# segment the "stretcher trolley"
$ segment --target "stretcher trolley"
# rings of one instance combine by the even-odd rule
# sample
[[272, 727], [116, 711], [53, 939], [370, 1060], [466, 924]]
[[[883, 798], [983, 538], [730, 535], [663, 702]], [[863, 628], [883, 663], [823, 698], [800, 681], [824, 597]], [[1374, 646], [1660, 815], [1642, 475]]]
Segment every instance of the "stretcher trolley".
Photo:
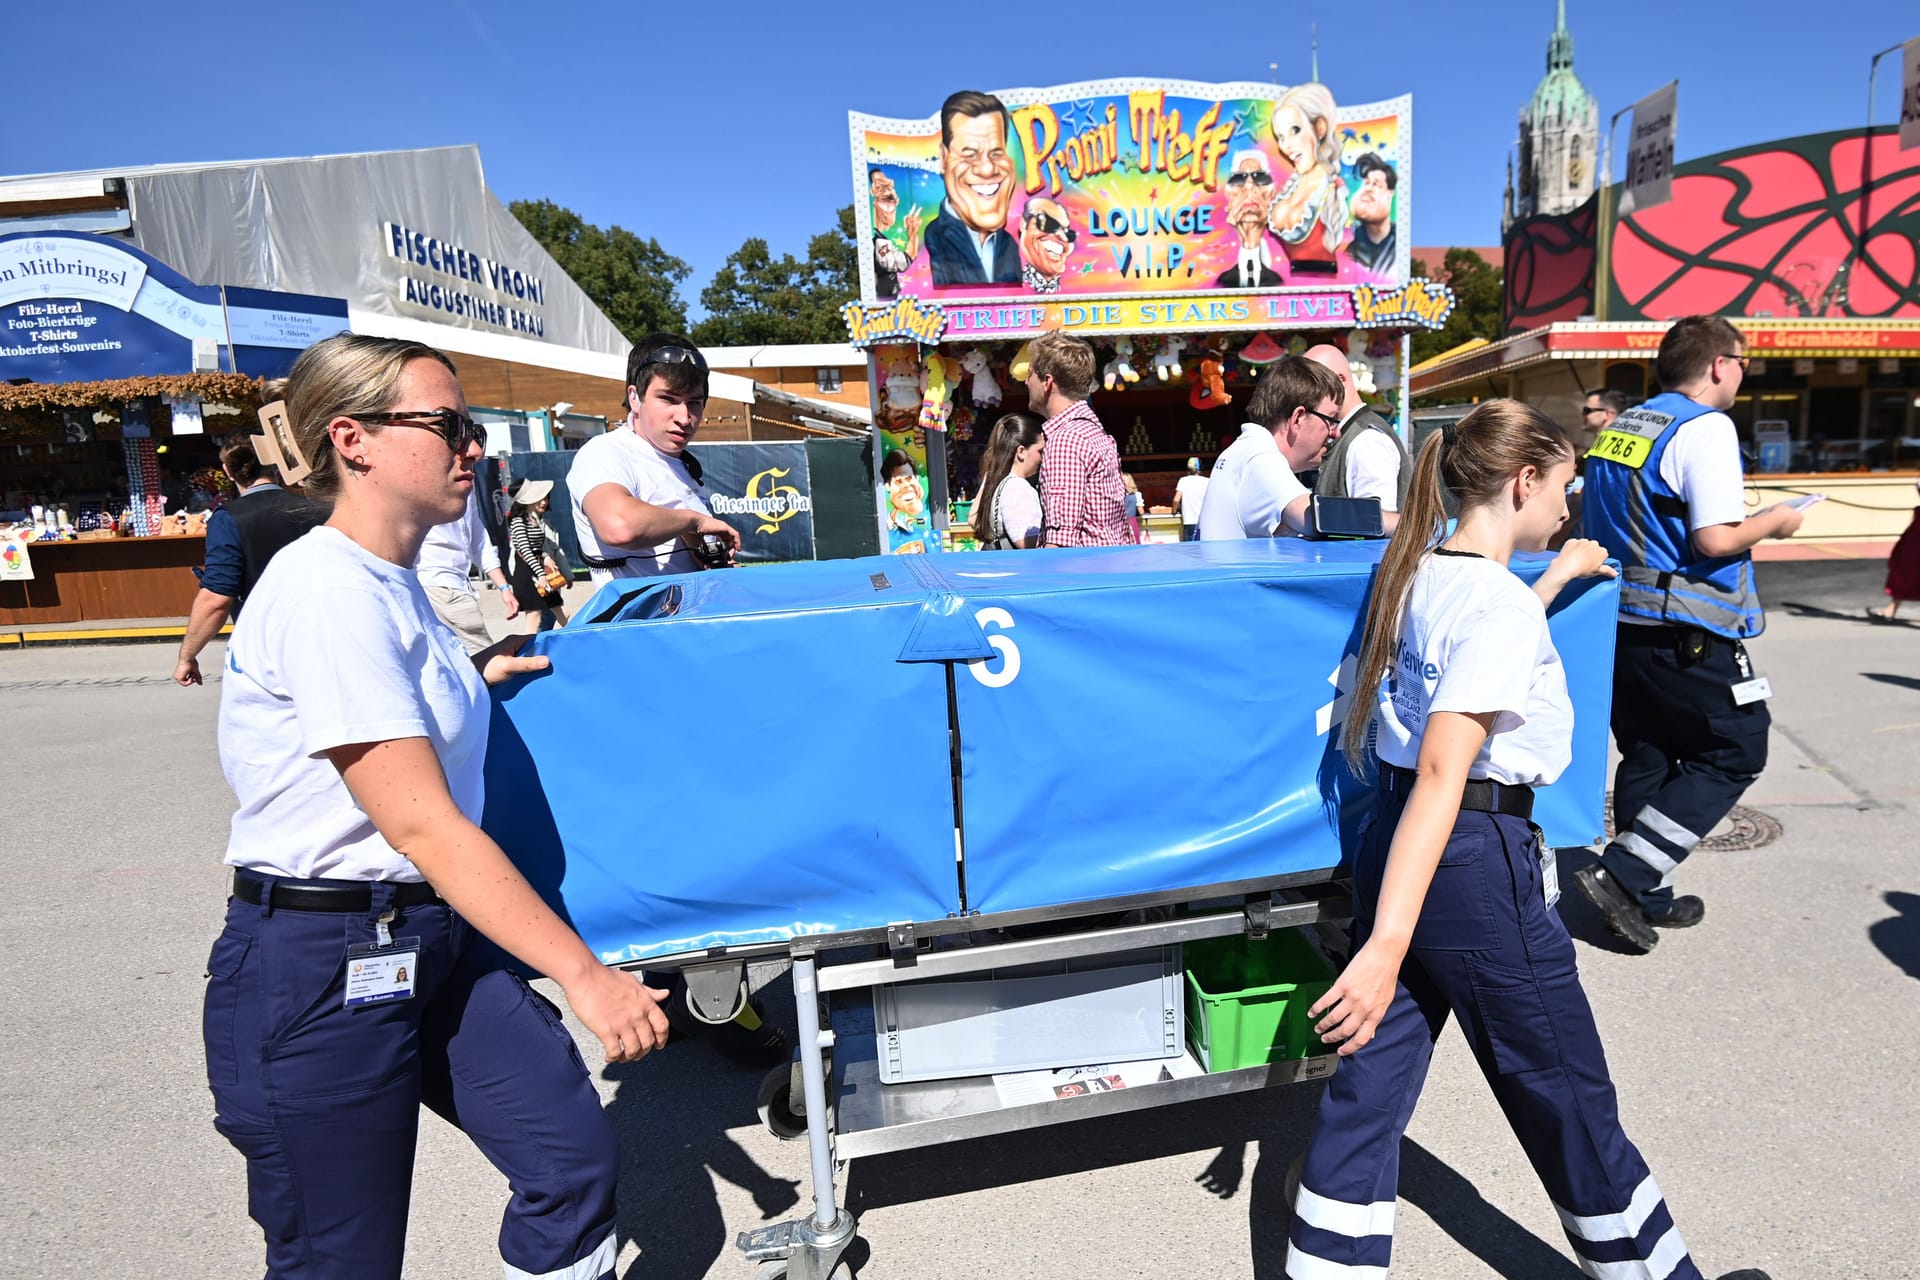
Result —
[[[1341, 849], [1365, 815], [1367, 789], [1344, 770], [1335, 743], [1349, 714], [1362, 605], [1381, 544], [1270, 541], [846, 560], [639, 580], [605, 587], [568, 628], [535, 640], [554, 668], [506, 688], [495, 706], [485, 826], [608, 964], [684, 971], [695, 1014], [722, 1022], [737, 1012], [750, 962], [791, 963], [799, 1061], [769, 1078], [760, 1098], [770, 1129], [810, 1145], [813, 1212], [739, 1237], [762, 1280], [843, 1278], [856, 1224], [835, 1195], [837, 1161], [1329, 1075], [1336, 1059], [1300, 1042], [1295, 1057], [1206, 1071], [1181, 1037], [1182, 953], [1230, 938], [1283, 940], [1346, 917]], [[1574, 765], [1535, 807], [1552, 846], [1599, 841], [1617, 586], [1595, 579], [1565, 590], [1551, 614], [1578, 714]], [[1045, 1069], [1131, 1055], [1162, 1068], [1075, 1079], [1052, 1089]]]

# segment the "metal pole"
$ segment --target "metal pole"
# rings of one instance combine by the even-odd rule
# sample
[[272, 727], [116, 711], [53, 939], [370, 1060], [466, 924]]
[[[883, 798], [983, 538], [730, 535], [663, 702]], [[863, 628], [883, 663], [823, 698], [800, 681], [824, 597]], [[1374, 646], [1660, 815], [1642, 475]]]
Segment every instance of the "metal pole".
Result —
[[1610, 119], [1604, 142], [1604, 159], [1600, 193], [1595, 282], [1596, 291], [1595, 304], [1596, 319], [1604, 323], [1609, 317], [1610, 275], [1610, 260], [1612, 236], [1612, 220], [1610, 216], [1612, 178], [1612, 148], [1618, 120], [1632, 110], [1631, 106], [1615, 113]]
[[819, 1018], [819, 994], [815, 955], [805, 954], [794, 958], [791, 978], [796, 1002], [800, 1061], [807, 1112], [807, 1131], [815, 1208], [812, 1216], [816, 1229], [825, 1232], [834, 1227], [839, 1218], [835, 1201], [833, 1157], [827, 1129], [829, 1115], [822, 1053], [830, 1039], [822, 1033]]
[[1864, 266], [1866, 257], [1866, 244], [1869, 222], [1868, 208], [1871, 192], [1873, 114], [1878, 63], [1884, 57], [1903, 48], [1899, 43], [1874, 54], [1870, 62], [1867, 123], [1863, 138], [1858, 253]]

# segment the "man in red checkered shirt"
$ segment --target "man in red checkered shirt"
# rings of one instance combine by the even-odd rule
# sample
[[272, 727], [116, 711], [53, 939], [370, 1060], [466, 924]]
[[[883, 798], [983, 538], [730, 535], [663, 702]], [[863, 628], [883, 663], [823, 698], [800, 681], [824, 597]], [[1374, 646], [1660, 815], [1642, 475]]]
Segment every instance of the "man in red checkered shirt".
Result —
[[1046, 530], [1045, 545], [1059, 547], [1122, 545], [1135, 542], [1125, 517], [1125, 495], [1116, 445], [1086, 402], [1095, 378], [1096, 358], [1087, 342], [1055, 331], [1036, 340], [1031, 347], [1032, 364], [1026, 383], [1032, 410], [1043, 415], [1046, 444], [1039, 475]]

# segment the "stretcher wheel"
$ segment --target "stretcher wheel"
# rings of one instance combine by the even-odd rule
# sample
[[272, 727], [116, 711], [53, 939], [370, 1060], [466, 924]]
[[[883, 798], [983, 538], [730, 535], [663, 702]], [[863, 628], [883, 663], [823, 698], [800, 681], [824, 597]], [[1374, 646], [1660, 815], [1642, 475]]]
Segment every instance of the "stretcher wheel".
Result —
[[[784, 1260], [776, 1260], [763, 1263], [755, 1274], [755, 1280], [785, 1280], [788, 1273], [788, 1262]], [[848, 1263], [843, 1261], [836, 1265], [830, 1274], [828, 1280], [854, 1280], [854, 1274]]]
[[[783, 1140], [793, 1140], [805, 1137], [807, 1130], [806, 1118], [794, 1104], [801, 1088], [798, 1063], [777, 1067], [764, 1077], [757, 1094], [756, 1109], [762, 1121], [774, 1136]], [[760, 1280], [778, 1280], [778, 1276], [769, 1278], [763, 1276]], [[782, 1269], [779, 1275], [784, 1275], [784, 1263]]]

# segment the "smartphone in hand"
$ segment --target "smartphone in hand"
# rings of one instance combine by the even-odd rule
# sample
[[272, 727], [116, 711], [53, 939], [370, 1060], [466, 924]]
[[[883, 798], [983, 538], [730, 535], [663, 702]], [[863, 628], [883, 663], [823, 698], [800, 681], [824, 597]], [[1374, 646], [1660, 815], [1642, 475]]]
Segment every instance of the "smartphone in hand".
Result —
[[1788, 500], [1786, 504], [1798, 510], [1804, 511], [1825, 500], [1829, 495], [1822, 493], [1812, 493], [1799, 496]]

